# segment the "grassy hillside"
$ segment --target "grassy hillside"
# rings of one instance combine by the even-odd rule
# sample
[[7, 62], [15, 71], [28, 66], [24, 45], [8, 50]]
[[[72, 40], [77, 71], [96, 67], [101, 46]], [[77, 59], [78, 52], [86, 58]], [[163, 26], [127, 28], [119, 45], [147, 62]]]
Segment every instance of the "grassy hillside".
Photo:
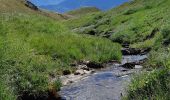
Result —
[[170, 28], [169, 30], [170, 24], [170, 0], [135, 0], [124, 4], [107, 12], [103, 12], [94, 14], [90, 14], [86, 16], [82, 16], [76, 19], [68, 20], [63, 22], [68, 27], [74, 31], [80, 34], [88, 34], [97, 36], [101, 37], [105, 37], [113, 41], [113, 42], [117, 42], [121, 44], [130, 44], [130, 47], [144, 49], [150, 48], [151, 50], [149, 54], [149, 57], [147, 61], [144, 65], [147, 69], [148, 68], [154, 71], [150, 72], [147, 72], [143, 75], [136, 77], [132, 82], [129, 88], [127, 98], [124, 99], [133, 100], [142, 100], [146, 99], [157, 100], [169, 100], [170, 86], [169, 82], [170, 80], [169, 72], [170, 68]]
[[95, 7], [83, 7], [81, 8], [67, 12], [66, 14], [76, 16], [80, 16], [85, 15], [91, 13], [100, 12], [100, 9], [99, 9]]
[[[159, 0], [155, 1], [151, 0], [148, 1], [144, 0], [135, 0], [135, 1], [128, 3], [126, 3], [122, 5], [107, 12], [96, 14], [98, 15], [90, 15], [88, 16], [88, 20], [85, 21], [86, 18], [87, 20], [87, 16], [78, 18], [80, 24], [79, 25], [75, 25], [73, 24], [77, 24], [77, 20], [74, 19], [70, 21], [70, 20], [66, 22], [66, 24], [70, 24], [69, 26], [70, 28], [75, 30], [79, 33], [85, 33], [89, 34], [93, 33], [98, 36], [107, 36], [113, 41], [115, 41], [121, 43], [129, 43], [131, 44], [136, 43], [131, 47], [139, 47], [144, 48], [151, 47], [156, 39], [156, 37], [160, 37], [159, 36], [160, 31], [165, 27], [168, 27], [170, 15], [168, 12], [169, 12], [169, 0]], [[153, 39], [151, 35], [155, 35]], [[155, 34], [155, 33], [157, 33], [159, 34]]]
[[21, 98], [25, 96], [31, 96], [33, 100], [38, 98], [42, 100], [41, 96], [43, 99], [47, 99], [50, 90], [54, 91], [58, 90], [61, 85], [59, 80], [52, 82], [51, 80], [59, 75], [62, 75], [65, 70], [72, 72], [76, 69], [71, 67], [70, 64], [77, 61], [86, 60], [95, 62], [102, 63], [111, 59], [120, 60], [121, 58], [121, 53], [120, 51], [121, 47], [118, 43], [113, 43], [109, 40], [101, 38], [94, 37], [86, 35], [79, 35], [72, 32], [64, 25], [57, 20], [52, 18], [49, 16], [44, 16], [44, 12], [35, 11], [25, 7], [22, 0], [1, 0], [0, 3], [0, 65], [0, 100], [14, 100], [17, 98]]

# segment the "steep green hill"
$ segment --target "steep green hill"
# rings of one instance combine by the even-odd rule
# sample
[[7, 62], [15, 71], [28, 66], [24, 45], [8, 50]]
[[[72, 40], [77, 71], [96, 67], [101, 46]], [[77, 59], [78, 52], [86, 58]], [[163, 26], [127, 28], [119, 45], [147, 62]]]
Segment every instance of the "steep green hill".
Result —
[[[151, 0], [147, 1], [148, 0], [135, 0], [129, 3], [126, 3], [122, 5], [107, 12], [96, 14], [98, 15], [91, 15], [83, 17], [78, 18], [77, 20], [75, 19], [66, 21], [65, 23], [69, 22], [68, 23], [69, 28], [73, 29], [79, 33], [88, 34], [93, 34], [99, 36], [105, 36], [109, 38], [113, 41], [115, 41], [121, 43], [129, 43], [131, 44], [136, 43], [131, 47], [143, 48], [152, 47], [155, 40], [156, 42], [156, 36], [160, 34], [156, 34], [154, 33], [159, 33], [161, 30], [169, 25], [169, 21], [170, 15], [169, 10], [170, 12], [169, 4], [170, 4], [169, 0], [159, 0], [155, 1]], [[149, 36], [150, 38], [149, 40], [148, 41]], [[155, 38], [151, 38], [152, 37], [155, 37]], [[84, 20], [87, 19], [89, 20]], [[76, 24], [79, 23], [78, 25]]]
[[[30, 96], [34, 100], [40, 99], [41, 100], [46, 100], [51, 92], [58, 90], [61, 84], [57, 78], [58, 75], [62, 75], [64, 71], [70, 72], [74, 72], [75, 68], [71, 67], [70, 64], [84, 60], [91, 61], [98, 63], [102, 63], [111, 59], [117, 60], [121, 60], [121, 53], [120, 51], [121, 47], [118, 43], [113, 43], [108, 39], [93, 37], [94, 36], [82, 35], [76, 34], [72, 32], [64, 25], [60, 22], [58, 20], [63, 18], [55, 14], [52, 17], [50, 12], [45, 12], [28, 8], [25, 6], [24, 1], [20, 0], [0, 0], [0, 71], [0, 100], [6, 100], [25, 99]], [[56, 79], [55, 81], [51, 81], [52, 79]]]

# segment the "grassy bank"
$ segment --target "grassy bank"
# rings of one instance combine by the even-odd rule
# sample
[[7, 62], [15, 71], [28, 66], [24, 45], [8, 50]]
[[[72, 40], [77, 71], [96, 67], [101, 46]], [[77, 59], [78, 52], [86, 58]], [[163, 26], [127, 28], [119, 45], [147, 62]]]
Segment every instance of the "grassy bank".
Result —
[[[133, 44], [132, 47], [141, 48], [145, 48], [150, 47], [154, 45], [154, 41], [156, 41], [157, 37], [159, 37], [160, 30], [165, 26], [169, 25], [169, 20], [170, 16], [169, 11], [169, 6], [170, 2], [167, 0], [155, 0], [157, 1], [151, 0], [148, 1], [144, 0], [135, 0], [128, 3], [125, 3], [122, 5], [109, 11], [88, 15], [84, 17], [81, 17], [76, 20], [75, 19], [71, 20], [66, 21], [67, 26], [69, 24], [69, 28], [74, 29], [76, 28], [76, 32], [85, 34], [83, 33], [89, 34], [93, 33], [93, 35], [102, 36], [106, 36], [113, 41], [121, 43], [128, 43]], [[76, 26], [73, 25], [76, 24]]]
[[[69, 31], [65, 26], [55, 20], [43, 16], [37, 15], [32, 15], [21, 13], [4, 13], [6, 14], [1, 14], [0, 19], [0, 67], [1, 69], [0, 76], [2, 79], [1, 83], [0, 96], [3, 100], [10, 100], [10, 97], [12, 98], [23, 93], [34, 94], [36, 98], [36, 96], [46, 95], [46, 94], [49, 89], [51, 84], [53, 85], [56, 90], [60, 85], [56, 85], [54, 84], [59, 82], [50, 83], [50, 79], [53, 77], [57, 77], [57, 75], [62, 75], [64, 70], [68, 70], [73, 73], [74, 68], [70, 67], [70, 64], [76, 61], [87, 60], [96, 62], [101, 63], [111, 59], [120, 60], [121, 58], [121, 51], [120, 53], [121, 46], [106, 39], [93, 37], [85, 35], [78, 35]], [[13, 94], [14, 96], [9, 96]]]
[[164, 47], [166, 48], [161, 48], [157, 50], [151, 51], [150, 56], [148, 60], [145, 64], [145, 67], [152, 69], [153, 70], [149, 72], [145, 72], [136, 76], [133, 78], [131, 83], [127, 91], [127, 96], [123, 99], [128, 100], [164, 100], [169, 100], [170, 96], [169, 97], [170, 91], [170, 77], [169, 73], [170, 69], [170, 54], [169, 47]]

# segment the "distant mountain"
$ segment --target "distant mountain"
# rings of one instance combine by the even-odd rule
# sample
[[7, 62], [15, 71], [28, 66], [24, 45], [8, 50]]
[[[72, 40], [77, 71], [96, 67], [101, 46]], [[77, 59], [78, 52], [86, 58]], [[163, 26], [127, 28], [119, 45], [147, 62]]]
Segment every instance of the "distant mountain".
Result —
[[58, 4], [50, 5], [44, 5], [39, 7], [41, 8], [51, 10], [53, 11], [62, 13], [67, 12], [72, 10], [77, 9], [81, 7], [85, 7], [92, 6], [96, 7], [102, 10], [107, 10], [119, 5], [125, 2], [130, 1], [128, 0], [64, 0]]

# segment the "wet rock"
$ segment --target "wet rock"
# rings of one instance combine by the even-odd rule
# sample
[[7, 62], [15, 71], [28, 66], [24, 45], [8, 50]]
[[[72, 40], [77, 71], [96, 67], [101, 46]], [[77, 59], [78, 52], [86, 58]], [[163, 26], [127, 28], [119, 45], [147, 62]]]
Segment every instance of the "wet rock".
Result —
[[90, 74], [92, 72], [90, 71], [84, 70], [85, 75], [86, 74]]
[[74, 74], [75, 75], [84, 75], [85, 73], [83, 69], [81, 69], [77, 70]]
[[71, 71], [69, 70], [64, 70], [63, 73], [63, 75], [67, 75], [71, 74]]
[[122, 75], [124, 76], [120, 76], [123, 78], [128, 77], [128, 75]]
[[63, 81], [62, 80], [62, 85], [66, 85], [70, 82], [67, 80]]
[[80, 62], [80, 64], [84, 65], [88, 65], [86, 64], [90, 63], [90, 61], [84, 60]]
[[131, 48], [123, 48], [121, 51], [123, 55], [144, 55], [148, 53], [151, 49], [149, 48], [145, 49], [141, 49]]
[[104, 66], [102, 64], [93, 62], [90, 62], [86, 65], [90, 68], [99, 69], [99, 68], [103, 68]]
[[27, 0], [25, 2], [25, 4], [26, 6], [34, 10], [38, 10], [38, 7], [31, 2]]
[[130, 69], [132, 69], [136, 66], [135, 65], [134, 63], [124, 63], [126, 64], [122, 65], [122, 67]]
[[88, 65], [78, 65], [78, 69], [81, 69], [89, 71], [90, 69], [86, 66]]
[[135, 69], [142, 69], [144, 67], [140, 65], [135, 65]]
[[137, 55], [141, 53], [141, 49], [129, 48], [124, 48], [121, 50], [123, 55]]
[[128, 69], [123, 69], [120, 71], [124, 72], [128, 71]]

